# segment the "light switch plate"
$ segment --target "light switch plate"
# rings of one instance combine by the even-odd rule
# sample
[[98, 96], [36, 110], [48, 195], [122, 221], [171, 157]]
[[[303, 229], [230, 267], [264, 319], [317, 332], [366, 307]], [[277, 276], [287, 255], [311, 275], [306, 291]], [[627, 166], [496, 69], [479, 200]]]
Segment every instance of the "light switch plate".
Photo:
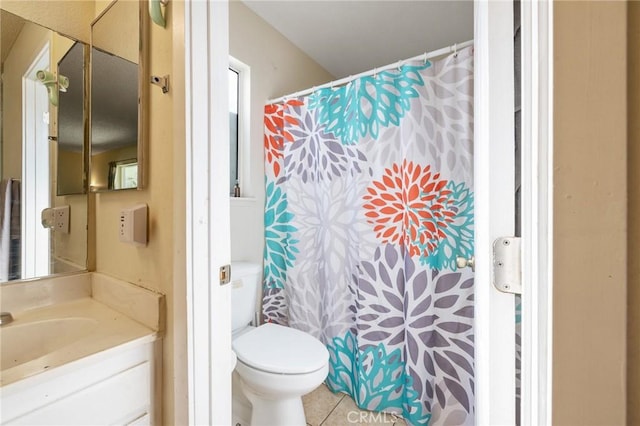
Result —
[[122, 242], [129, 243], [138, 246], [147, 246], [147, 219], [148, 209], [146, 204], [141, 204], [121, 211], [119, 217], [119, 240]]

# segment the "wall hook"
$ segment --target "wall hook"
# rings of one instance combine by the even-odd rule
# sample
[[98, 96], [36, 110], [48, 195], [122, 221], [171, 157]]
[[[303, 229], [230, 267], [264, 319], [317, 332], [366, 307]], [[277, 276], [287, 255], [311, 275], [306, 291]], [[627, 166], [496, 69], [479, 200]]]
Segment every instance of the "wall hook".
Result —
[[163, 94], [165, 94], [169, 92], [169, 75], [166, 75], [162, 77], [155, 76], [151, 76], [151, 80], [150, 81], [152, 84], [160, 86], [162, 89]]
[[57, 75], [45, 70], [38, 70], [36, 73], [36, 77], [40, 83], [41, 83], [46, 87], [48, 94], [50, 103], [54, 106], [58, 106], [58, 95], [59, 91], [66, 92], [66, 90], [69, 86], [69, 78], [62, 75], [55, 76]]
[[166, 7], [168, 3], [168, 0], [149, 0], [149, 13], [151, 18], [153, 22], [162, 27], [165, 28], [166, 24]]

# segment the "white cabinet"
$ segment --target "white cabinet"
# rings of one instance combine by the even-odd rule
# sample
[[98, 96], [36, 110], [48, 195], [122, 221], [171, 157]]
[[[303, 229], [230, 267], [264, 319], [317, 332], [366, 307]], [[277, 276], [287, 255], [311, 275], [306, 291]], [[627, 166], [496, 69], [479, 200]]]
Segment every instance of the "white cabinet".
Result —
[[158, 395], [161, 386], [161, 339], [156, 340], [145, 337], [109, 349], [5, 386], [0, 388], [0, 423], [4, 425], [148, 425], [161, 424]]

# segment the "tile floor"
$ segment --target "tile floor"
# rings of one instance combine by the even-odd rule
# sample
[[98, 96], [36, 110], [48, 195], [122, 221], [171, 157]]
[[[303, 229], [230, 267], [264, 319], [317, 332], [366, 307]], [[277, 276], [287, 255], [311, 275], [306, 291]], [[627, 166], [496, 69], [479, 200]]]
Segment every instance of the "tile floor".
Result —
[[374, 413], [360, 410], [349, 396], [341, 393], [335, 394], [328, 389], [323, 383], [319, 388], [302, 397], [307, 423], [310, 426], [405, 426], [407, 425], [403, 419], [387, 413]]

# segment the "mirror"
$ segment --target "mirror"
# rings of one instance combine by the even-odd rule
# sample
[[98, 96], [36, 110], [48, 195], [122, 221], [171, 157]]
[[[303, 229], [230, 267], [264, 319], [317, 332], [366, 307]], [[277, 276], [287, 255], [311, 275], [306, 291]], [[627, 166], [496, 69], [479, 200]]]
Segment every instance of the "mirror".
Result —
[[[84, 110], [84, 87], [80, 84], [70, 84], [66, 91], [59, 93], [58, 120], [57, 191], [57, 195], [81, 194], [85, 192], [84, 168], [85, 132], [83, 114]], [[83, 82], [85, 44], [76, 42], [58, 63], [58, 75], [62, 75], [68, 78], [70, 82]]]
[[91, 31], [92, 46], [91, 53], [91, 191], [105, 191], [142, 188], [142, 161], [143, 131], [141, 112], [144, 97], [139, 83], [144, 64], [140, 40], [141, 16], [140, 3], [122, 0], [114, 0], [92, 24]]
[[[0, 212], [0, 282], [40, 277], [66, 272], [85, 270], [87, 255], [87, 200], [83, 183], [84, 163], [82, 159], [86, 144], [85, 131], [88, 114], [84, 106], [85, 57], [88, 49], [85, 45], [2, 9], [0, 13], [1, 68], [0, 151], [1, 155]], [[46, 229], [42, 223], [42, 211], [56, 207], [68, 212], [69, 226], [65, 229]], [[67, 92], [59, 92], [55, 84], [47, 86], [46, 76], [63, 75], [69, 79]], [[73, 168], [67, 161], [70, 153], [81, 159]]]

